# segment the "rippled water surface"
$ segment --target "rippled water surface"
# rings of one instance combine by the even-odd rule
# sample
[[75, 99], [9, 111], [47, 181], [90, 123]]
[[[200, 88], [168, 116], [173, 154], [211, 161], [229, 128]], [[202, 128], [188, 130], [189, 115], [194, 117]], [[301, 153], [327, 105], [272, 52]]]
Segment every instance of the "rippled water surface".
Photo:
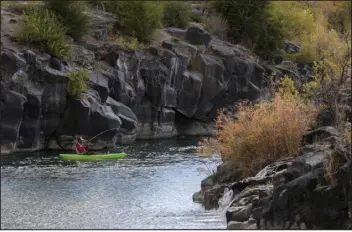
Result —
[[61, 161], [58, 156], [58, 152], [42, 152], [1, 156], [1, 229], [8, 229], [222, 229], [226, 228], [224, 213], [220, 210], [205, 211], [202, 206], [192, 202], [192, 194], [199, 190], [201, 181], [206, 175], [199, 170], [214, 167], [219, 161], [217, 157], [208, 158], [200, 157], [195, 154], [195, 139], [187, 138], [157, 141], [144, 141], [128, 146], [117, 148], [116, 151], [124, 151], [128, 154], [124, 160], [91, 162]]

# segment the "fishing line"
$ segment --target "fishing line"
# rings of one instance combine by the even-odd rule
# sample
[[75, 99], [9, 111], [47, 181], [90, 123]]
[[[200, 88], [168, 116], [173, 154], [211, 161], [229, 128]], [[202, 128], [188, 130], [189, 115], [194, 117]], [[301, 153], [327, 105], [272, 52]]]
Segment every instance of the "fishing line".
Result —
[[111, 129], [106, 130], [102, 132], [101, 132], [89, 140], [87, 141], [89, 142], [98, 136], [108, 131], [113, 130], [117, 130], [117, 128], [113, 128]]

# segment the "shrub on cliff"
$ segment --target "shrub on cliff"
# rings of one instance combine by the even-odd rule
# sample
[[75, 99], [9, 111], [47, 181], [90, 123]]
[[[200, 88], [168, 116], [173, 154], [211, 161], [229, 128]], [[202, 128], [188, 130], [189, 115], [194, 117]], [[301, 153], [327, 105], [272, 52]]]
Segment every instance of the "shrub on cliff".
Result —
[[351, 13], [351, 8], [347, 7], [352, 3], [348, 2], [317, 2], [313, 4], [308, 4], [305, 2], [290, 1], [292, 2], [282, 1], [272, 1], [270, 4], [269, 13], [274, 19], [280, 23], [285, 38], [299, 44], [301, 48], [299, 53], [286, 56], [286, 58], [300, 61], [311, 62], [319, 60], [332, 55], [338, 57], [344, 54], [344, 43], [343, 38], [350, 37]]
[[66, 29], [52, 12], [46, 9], [34, 7], [26, 10], [23, 15], [19, 25], [18, 29], [15, 34], [15, 37], [17, 41], [28, 43], [33, 45], [40, 50], [48, 53], [59, 58], [61, 58], [69, 54], [70, 48], [69, 44], [65, 41], [65, 37]]
[[68, 73], [69, 81], [67, 88], [68, 95], [72, 97], [79, 98], [82, 92], [86, 90], [87, 89], [88, 71], [84, 69], [79, 70]]
[[205, 29], [211, 33], [213, 35], [217, 36], [222, 40], [227, 40], [228, 28], [228, 24], [226, 20], [221, 16], [220, 15], [212, 14], [213, 15], [208, 15], [204, 20], [205, 25]]
[[116, 44], [121, 47], [129, 51], [135, 51], [137, 48], [142, 47], [142, 46], [135, 37], [123, 36], [113, 35], [108, 37], [108, 40], [113, 43]]
[[300, 53], [291, 55], [290, 53], [286, 58], [290, 59], [294, 59], [298, 57], [302, 60], [314, 60], [315, 52], [311, 49], [314, 49], [312, 44], [315, 43], [316, 38], [315, 34], [316, 28], [316, 24], [313, 13], [310, 10], [304, 3], [293, 1], [289, 2], [281, 1], [274, 1], [270, 3], [269, 14], [279, 22], [282, 28], [282, 32], [285, 38], [295, 43], [300, 44]]
[[70, 0], [68, 1], [54, 0], [45, 1], [45, 6], [57, 15], [67, 29], [67, 33], [72, 37], [77, 40], [78, 40], [88, 32], [89, 28], [89, 17], [84, 13], [87, 9], [85, 2], [81, 1], [74, 1]]
[[230, 34], [234, 43], [240, 43], [254, 50], [257, 54], [265, 57], [276, 50], [276, 49], [281, 47], [283, 43], [283, 35], [280, 23], [269, 14], [270, 2], [253, 0], [248, 1], [236, 0], [228, 0], [226, 1], [212, 1], [209, 8], [211, 8], [221, 15], [227, 20], [230, 28]]
[[152, 36], [156, 29], [161, 27], [161, 23], [163, 14], [163, 2], [153, 1], [111, 1], [107, 3], [107, 10], [117, 15], [119, 19], [121, 24], [129, 35], [137, 38], [141, 42], [149, 42]]
[[191, 6], [188, 2], [176, 1], [171, 1], [164, 3], [165, 5], [163, 18], [163, 22], [164, 26], [169, 27], [171, 27], [186, 28], [191, 19], [192, 10]]
[[299, 96], [297, 91], [293, 86], [293, 81], [285, 77], [281, 83], [282, 86], [273, 99], [269, 102], [263, 102], [253, 106], [243, 103], [239, 104], [237, 113], [233, 115], [220, 112], [216, 122], [218, 128], [215, 141], [205, 140], [199, 145], [208, 148], [218, 148], [224, 162], [231, 163], [234, 170], [236, 170], [244, 177], [255, 174], [267, 165], [282, 157], [298, 155], [302, 135], [308, 130], [313, 123], [316, 115], [316, 109], [310, 104], [305, 103]]

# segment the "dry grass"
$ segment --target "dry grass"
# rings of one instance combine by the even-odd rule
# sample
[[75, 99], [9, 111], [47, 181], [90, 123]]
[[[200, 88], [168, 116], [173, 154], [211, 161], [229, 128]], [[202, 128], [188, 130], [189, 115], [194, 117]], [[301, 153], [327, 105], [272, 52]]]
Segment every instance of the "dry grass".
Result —
[[211, 14], [213, 15], [208, 16], [204, 19], [205, 29], [211, 33], [212, 34], [219, 37], [221, 40], [225, 40], [227, 39], [228, 29], [229, 28], [228, 25], [227, 20], [225, 19], [219, 15]]
[[138, 39], [133, 37], [116, 35], [113, 35], [108, 38], [108, 40], [111, 42], [118, 45], [123, 48], [128, 50], [129, 51], [134, 51], [138, 48], [141, 48], [143, 45], [139, 43]]
[[237, 169], [243, 177], [254, 174], [267, 165], [282, 157], [298, 155], [302, 135], [308, 130], [313, 123], [316, 116], [317, 110], [311, 105], [304, 103], [299, 97], [287, 94], [283, 95], [277, 94], [271, 102], [263, 102], [254, 106], [243, 103], [239, 104], [238, 111], [236, 115], [236, 119], [233, 119], [233, 115], [225, 114], [221, 111], [216, 121], [218, 130], [216, 136], [216, 140], [204, 140], [199, 144], [201, 148], [215, 149], [219, 150], [224, 162], [229, 162], [236, 165], [232, 167]]

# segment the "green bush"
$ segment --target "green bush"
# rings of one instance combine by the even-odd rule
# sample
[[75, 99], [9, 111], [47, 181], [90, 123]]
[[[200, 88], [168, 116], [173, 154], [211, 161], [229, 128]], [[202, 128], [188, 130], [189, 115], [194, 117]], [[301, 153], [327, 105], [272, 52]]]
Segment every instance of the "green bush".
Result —
[[234, 43], [240, 43], [254, 50], [257, 54], [265, 57], [283, 45], [283, 35], [280, 24], [269, 14], [270, 2], [266, 1], [251, 0], [247, 1], [239, 0], [228, 0], [226, 1], [213, 1], [210, 3], [210, 7], [225, 18], [228, 22], [231, 36]]
[[53, 56], [60, 58], [67, 56], [69, 54], [70, 48], [69, 44], [65, 40], [66, 27], [64, 27], [53, 13], [46, 9], [34, 7], [27, 11], [28, 13], [24, 12], [23, 16], [17, 31], [15, 32], [15, 36], [16, 40], [34, 45], [34, 46], [42, 51], [47, 52]]
[[163, 14], [163, 2], [153, 1], [112, 1], [107, 4], [107, 10], [112, 12], [118, 16], [121, 24], [126, 30], [128, 35], [135, 37], [142, 42], [149, 42], [153, 34], [157, 28], [160, 28]]
[[315, 41], [316, 39], [315, 34], [318, 29], [313, 14], [308, 7], [308, 6], [301, 2], [297, 2], [293, 1], [289, 2], [281, 1], [270, 1], [270, 7], [269, 12], [271, 16], [281, 24], [282, 32], [284, 34], [285, 38], [295, 43], [300, 44], [301, 49], [299, 54], [289, 54], [285, 55], [285, 59], [292, 59], [311, 62], [315, 57]]
[[67, 90], [69, 96], [79, 98], [82, 92], [86, 90], [87, 89], [88, 71], [84, 69], [82, 69], [80, 70], [71, 72], [68, 74], [69, 80]]
[[176, 1], [165, 2], [163, 21], [164, 26], [169, 27], [171, 27], [186, 28], [191, 19], [192, 10], [191, 6], [188, 2]]
[[45, 6], [59, 17], [63, 24], [63, 25], [67, 27], [67, 33], [76, 40], [78, 40], [84, 36], [88, 32], [89, 28], [89, 16], [84, 13], [87, 9], [86, 3], [82, 1], [74, 1], [70, 0], [68, 1], [54, 0], [50, 0], [45, 2]]

